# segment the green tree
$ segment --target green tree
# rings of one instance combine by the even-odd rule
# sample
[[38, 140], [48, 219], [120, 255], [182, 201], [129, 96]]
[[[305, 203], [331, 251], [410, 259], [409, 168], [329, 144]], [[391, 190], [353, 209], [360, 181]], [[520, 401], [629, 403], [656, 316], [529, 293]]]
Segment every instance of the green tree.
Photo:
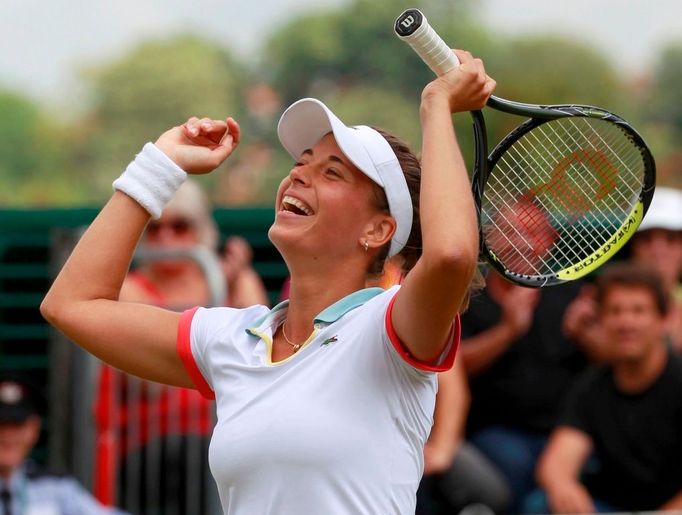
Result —
[[674, 129], [676, 138], [678, 142], [682, 134], [682, 41], [664, 48], [654, 68], [649, 106], [651, 119], [669, 125]]
[[116, 61], [105, 64], [90, 72], [92, 108], [80, 128], [80, 144], [74, 149], [75, 163], [82, 176], [88, 176], [94, 195], [104, 198], [110, 191], [110, 183], [146, 141], [152, 141], [167, 128], [182, 123], [191, 115], [223, 118], [229, 115], [238, 117], [244, 78], [244, 70], [227, 51], [212, 43], [190, 36], [180, 36], [168, 40], [147, 42]]
[[60, 174], [64, 167], [65, 154], [61, 130], [41, 106], [17, 93], [3, 90], [0, 94], [0, 177], [0, 206], [19, 206], [59, 201], [65, 192], [64, 187], [58, 187], [54, 190], [45, 187], [47, 180], [59, 182]]
[[[422, 89], [433, 77], [433, 73], [408, 46], [394, 34], [393, 24], [398, 15], [408, 7], [419, 7], [440, 35], [454, 46], [464, 46], [479, 54], [485, 54], [492, 45], [488, 32], [472, 16], [472, 2], [447, 2], [440, 0], [401, 0], [381, 1], [357, 0], [343, 9], [314, 12], [288, 22], [275, 31], [267, 42], [263, 69], [268, 71], [270, 80], [283, 99], [285, 106], [303, 96], [313, 96], [324, 100], [350, 123], [370, 123], [384, 127], [407, 140], [416, 151], [420, 146], [419, 100]], [[464, 115], [460, 124], [464, 129], [463, 141], [470, 139], [469, 121]]]
[[682, 78], [682, 41], [678, 41], [663, 48], [654, 64], [649, 83], [645, 87], [641, 95], [641, 112], [644, 122], [641, 128], [645, 138], [650, 139], [649, 143], [656, 158], [657, 166], [657, 183], [678, 187], [682, 187], [682, 152], [680, 144], [682, 137], [682, 108], [681, 104]]
[[2, 112], [2, 122], [0, 126], [0, 168], [2, 177], [10, 179], [26, 178], [35, 172], [40, 166], [41, 154], [35, 151], [35, 145], [37, 141], [37, 128], [40, 124], [41, 114], [38, 106], [14, 93], [4, 92], [0, 94], [0, 112]]
[[313, 91], [346, 87], [363, 84], [376, 88], [380, 87], [418, 100], [422, 87], [433, 78], [432, 73], [408, 46], [397, 38], [393, 31], [393, 22], [406, 7], [422, 7], [430, 22], [446, 41], [481, 52], [488, 44], [487, 34], [470, 14], [469, 2], [384, 1], [356, 0], [353, 4], [338, 10], [315, 12], [289, 22], [275, 31], [266, 44], [266, 69], [271, 70], [271, 80], [286, 102], [290, 102]]
[[487, 68], [499, 83], [496, 94], [519, 101], [537, 104], [550, 103], [571, 103], [596, 105], [616, 112], [624, 108], [624, 90], [621, 79], [606, 57], [585, 43], [552, 36], [535, 36], [499, 41], [494, 53], [486, 57]]

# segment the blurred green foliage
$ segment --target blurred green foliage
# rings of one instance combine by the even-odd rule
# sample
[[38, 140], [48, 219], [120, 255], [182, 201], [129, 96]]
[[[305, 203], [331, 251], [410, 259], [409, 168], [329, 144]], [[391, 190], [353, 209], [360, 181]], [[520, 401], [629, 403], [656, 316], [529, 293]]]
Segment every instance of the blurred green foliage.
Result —
[[682, 136], [682, 42], [666, 48], [661, 54], [655, 68], [652, 84], [650, 91], [651, 109], [650, 114], [653, 120], [668, 125], [673, 132], [678, 142]]
[[[58, 127], [57, 122], [49, 116], [34, 103], [14, 93], [0, 91], [0, 205], [25, 204], [43, 204], [57, 198], [70, 197], [70, 193], [65, 184], [66, 180], [64, 167], [68, 152], [64, 145], [67, 129]], [[47, 189], [45, 184], [51, 184], [54, 179], [54, 190]]]
[[81, 122], [87, 129], [81, 133], [76, 148], [79, 157], [72, 165], [83, 177], [90, 173], [92, 194], [98, 196], [110, 192], [111, 178], [116, 176], [144, 142], [155, 140], [162, 132], [192, 116], [219, 118], [231, 114], [239, 118], [240, 99], [245, 77], [243, 67], [225, 50], [213, 43], [190, 36], [179, 36], [165, 41], [155, 41], [144, 44], [118, 60], [89, 71], [88, 77], [91, 88], [92, 103], [85, 120]]
[[[111, 61], [101, 63], [84, 75], [87, 92], [79, 118], [62, 123], [57, 115], [16, 93], [0, 93], [0, 206], [92, 204], [103, 202], [111, 192], [110, 184], [143, 143], [154, 139], [163, 131], [193, 115], [220, 118], [230, 115], [241, 121], [244, 142], [225, 166], [230, 172], [204, 178], [218, 204], [268, 204], [292, 160], [279, 147], [275, 129], [278, 116], [289, 102], [308, 95], [323, 99], [348, 123], [364, 123], [383, 127], [406, 139], [417, 151], [420, 145], [419, 107], [420, 91], [433, 76], [416, 55], [392, 34], [392, 21], [405, 7], [421, 7], [437, 31], [454, 46], [465, 47], [485, 59], [487, 71], [498, 81], [497, 95], [529, 103], [577, 103], [598, 105], [617, 112], [637, 125], [654, 150], [663, 170], [662, 181], [679, 185], [682, 175], [682, 152], [678, 151], [682, 128], [682, 43], [665, 48], [648, 80], [629, 82], [617, 73], [605, 57], [586, 44], [550, 35], [515, 38], [493, 33], [477, 18], [474, 1], [446, 2], [439, 0], [357, 0], [343, 8], [314, 11], [284, 23], [269, 35], [260, 56], [249, 56], [249, 66], [218, 44], [189, 34], [148, 42]], [[487, 114], [491, 144], [497, 141], [520, 120], [491, 112]], [[468, 114], [453, 117], [465, 156], [472, 156], [473, 144]]]
[[314, 87], [319, 84], [329, 87], [347, 88], [365, 84], [403, 94], [410, 102], [417, 102], [422, 88], [432, 77], [432, 72], [392, 32], [392, 21], [407, 7], [421, 7], [438, 21], [437, 30], [446, 41], [466, 41], [468, 48], [477, 53], [483, 53], [488, 34], [473, 18], [466, 2], [440, 3], [439, 9], [430, 9], [423, 5], [435, 2], [404, 1], [380, 2], [365, 0], [359, 0], [346, 9], [330, 12], [314, 13], [301, 17], [282, 27], [271, 36], [266, 47], [266, 68], [272, 70], [272, 83], [282, 96], [284, 103], [288, 103], [319, 88]]

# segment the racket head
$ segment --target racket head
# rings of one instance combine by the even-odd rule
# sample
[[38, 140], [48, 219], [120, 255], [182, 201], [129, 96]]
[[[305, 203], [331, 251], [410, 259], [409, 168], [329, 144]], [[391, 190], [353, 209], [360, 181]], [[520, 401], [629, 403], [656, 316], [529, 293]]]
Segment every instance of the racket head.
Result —
[[[478, 171], [477, 184], [482, 256], [499, 272], [512, 282], [532, 287], [552, 286], [583, 277], [611, 259], [636, 231], [651, 201], [655, 183], [655, 162], [644, 140], [625, 120], [610, 112], [590, 106], [559, 105], [555, 106], [529, 106], [542, 112], [542, 118], [535, 116], [525, 121], [503, 139], [490, 154], [485, 168]], [[510, 103], [518, 111], [520, 104]]]

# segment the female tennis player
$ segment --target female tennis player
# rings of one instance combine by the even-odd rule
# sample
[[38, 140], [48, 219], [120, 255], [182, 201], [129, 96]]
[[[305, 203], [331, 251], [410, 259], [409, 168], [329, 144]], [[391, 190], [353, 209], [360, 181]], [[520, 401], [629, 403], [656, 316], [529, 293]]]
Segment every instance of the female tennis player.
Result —
[[[290, 300], [275, 307], [193, 309], [181, 314], [117, 299], [137, 242], [151, 216], [156, 217], [187, 173], [207, 173], [227, 158], [240, 141], [238, 122], [193, 118], [161, 135], [155, 144], [148, 143], [113, 186], [117, 191], [85, 233], [40, 306], [44, 316], [72, 340], [111, 365], [150, 380], [197, 389], [216, 400], [218, 420], [211, 443], [209, 458], [225, 514], [281, 513], [415, 513], [415, 494], [423, 469], [423, 447], [430, 430], [436, 390], [436, 372], [452, 366], [459, 335], [457, 313], [466, 298], [478, 257], [477, 220], [469, 182], [451, 122], [451, 113], [482, 108], [495, 86], [478, 59], [458, 50], [461, 66], [428, 84], [422, 94], [420, 112], [423, 134], [421, 173], [418, 159], [394, 137], [366, 126], [347, 127], [322, 102], [303, 98], [284, 111], [278, 126], [280, 141], [297, 162], [281, 183], [276, 198], [276, 218], [268, 234], [290, 268]], [[402, 284], [386, 290], [364, 287], [368, 274], [381, 269], [383, 259], [400, 254], [411, 267]]]

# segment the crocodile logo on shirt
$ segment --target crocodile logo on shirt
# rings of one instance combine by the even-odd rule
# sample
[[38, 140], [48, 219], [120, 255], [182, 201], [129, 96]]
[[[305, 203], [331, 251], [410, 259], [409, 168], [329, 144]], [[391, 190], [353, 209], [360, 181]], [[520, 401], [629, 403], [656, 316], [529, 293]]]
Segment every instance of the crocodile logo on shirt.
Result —
[[337, 341], [337, 336], [335, 335], [329, 338], [328, 338], [321, 343], [321, 346], [326, 346], [331, 343], [333, 343]]

